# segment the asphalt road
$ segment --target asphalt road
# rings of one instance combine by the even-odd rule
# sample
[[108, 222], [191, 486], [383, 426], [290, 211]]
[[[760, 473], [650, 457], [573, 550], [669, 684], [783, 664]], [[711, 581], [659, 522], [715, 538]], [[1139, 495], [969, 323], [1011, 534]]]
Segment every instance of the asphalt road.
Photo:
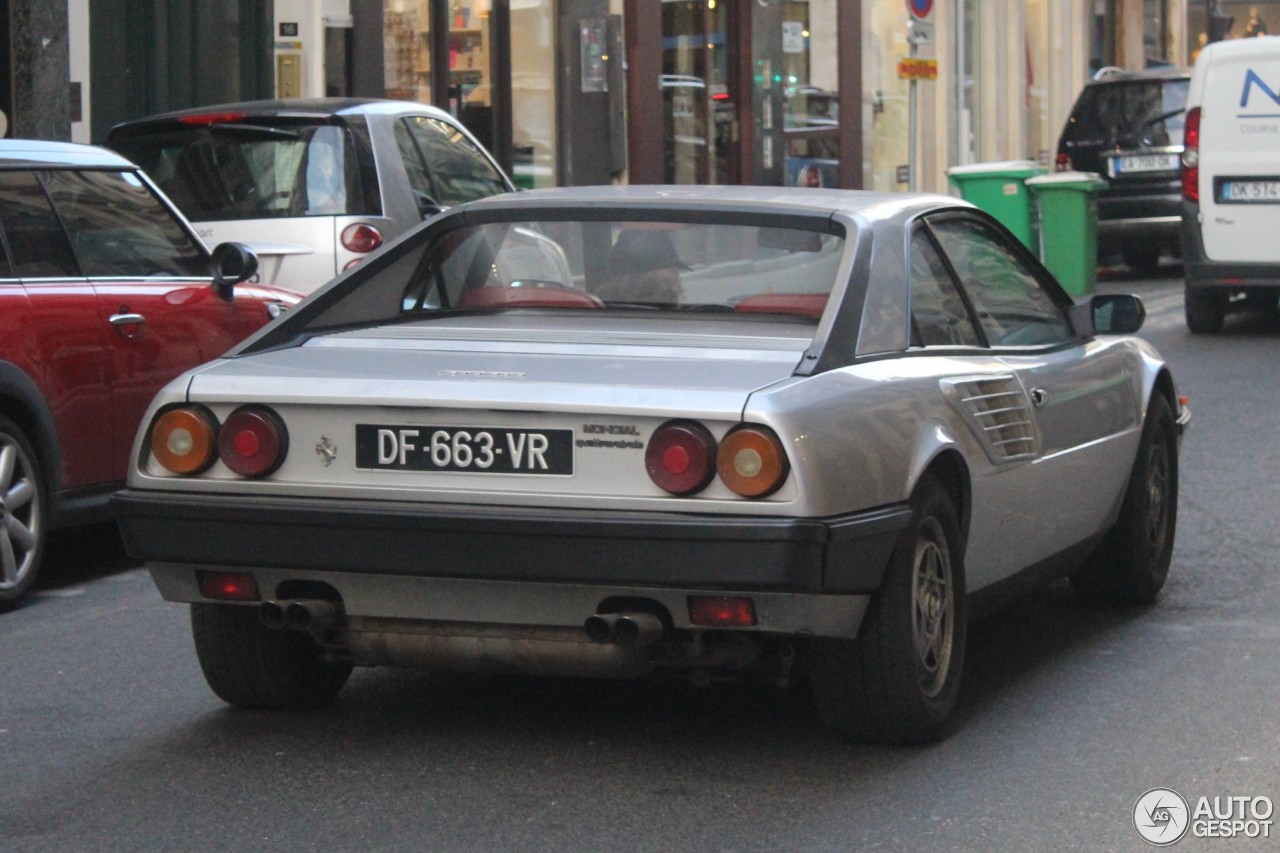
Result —
[[[1169, 584], [1155, 608], [1125, 611], [1081, 607], [1060, 584], [973, 628], [956, 734], [930, 749], [890, 749], [847, 745], [824, 733], [805, 698], [766, 687], [687, 686], [440, 677], [383, 670], [359, 670], [334, 708], [298, 716], [226, 709], [206, 688], [194, 658], [185, 608], [162, 602], [144, 572], [125, 561], [109, 532], [91, 531], [58, 539], [43, 587], [26, 607], [0, 618], [0, 850], [706, 850], [1144, 850], [1131, 822], [1135, 800], [1153, 787], [1171, 787], [1187, 798], [1264, 795], [1280, 801], [1280, 577], [1273, 554], [1280, 543], [1280, 436], [1271, 419], [1280, 411], [1280, 316], [1231, 318], [1222, 336], [1191, 337], [1182, 326], [1180, 282], [1169, 277], [1146, 281], [1108, 279], [1100, 289], [1138, 291], [1150, 312], [1144, 332], [1170, 360], [1195, 416], [1183, 446], [1178, 538]], [[1186, 838], [1178, 850], [1275, 849], [1276, 841]]]

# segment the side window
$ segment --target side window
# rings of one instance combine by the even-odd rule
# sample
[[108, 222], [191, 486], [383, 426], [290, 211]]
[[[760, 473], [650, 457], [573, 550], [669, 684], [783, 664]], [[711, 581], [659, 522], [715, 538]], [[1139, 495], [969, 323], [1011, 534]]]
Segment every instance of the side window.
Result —
[[946, 217], [930, 225], [971, 301], [990, 347], [1049, 345], [1073, 340], [1074, 334], [1063, 311], [1044, 288], [1032, 269], [1019, 257], [1000, 234], [977, 220]]
[[49, 200], [35, 175], [31, 172], [15, 171], [0, 171], [0, 225], [4, 230], [12, 257], [14, 273], [22, 278], [55, 278], [78, 277], [80, 272], [69, 241], [50, 204]]
[[438, 191], [437, 201], [448, 207], [507, 191], [506, 185], [501, 175], [476, 145], [471, 142], [458, 128], [440, 119], [419, 116], [406, 121], [424, 158]]
[[50, 196], [65, 224], [85, 274], [92, 277], [142, 277], [147, 276], [208, 277], [208, 263], [202, 250], [174, 216], [136, 175], [129, 171], [53, 171], [45, 173]]
[[438, 197], [439, 192], [433, 184], [423, 153], [416, 141], [411, 119], [403, 119], [395, 124], [394, 135], [398, 150], [408, 176], [409, 185], [420, 214], [425, 218], [438, 212], [442, 202]]
[[925, 346], [980, 346], [980, 338], [970, 318], [954, 281], [930, 239], [923, 229], [917, 229], [912, 236], [910, 270], [911, 310], [913, 333], [920, 340], [912, 342]]

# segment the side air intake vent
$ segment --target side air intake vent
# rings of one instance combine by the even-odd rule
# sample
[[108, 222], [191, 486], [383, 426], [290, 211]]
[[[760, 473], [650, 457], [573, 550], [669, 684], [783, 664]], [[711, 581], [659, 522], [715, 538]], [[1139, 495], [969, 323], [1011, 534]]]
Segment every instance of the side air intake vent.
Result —
[[951, 402], [961, 413], [993, 463], [999, 464], [1034, 458], [1037, 453], [1037, 439], [1030, 402], [1020, 384], [1013, 375], [964, 379], [948, 379], [942, 381], [942, 389]]

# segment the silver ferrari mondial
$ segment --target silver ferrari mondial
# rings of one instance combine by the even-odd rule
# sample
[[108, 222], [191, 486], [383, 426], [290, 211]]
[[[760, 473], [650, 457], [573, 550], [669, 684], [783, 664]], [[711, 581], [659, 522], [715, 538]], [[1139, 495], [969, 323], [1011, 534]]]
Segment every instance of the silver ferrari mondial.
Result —
[[1163, 359], [1135, 333], [1145, 316], [1137, 297], [1103, 295], [1076, 306], [1039, 263], [987, 215], [951, 197], [810, 190], [633, 187], [535, 191], [476, 201], [435, 218], [329, 285], [231, 353], [175, 380], [155, 399], [138, 439], [127, 489], [113, 501], [131, 554], [144, 559], [165, 599], [190, 603], [197, 655], [213, 692], [237, 707], [300, 709], [331, 703], [356, 665], [618, 677], [664, 672], [738, 674], [780, 681], [805, 672], [823, 719], [840, 734], [875, 742], [924, 742], [942, 735], [959, 690], [968, 619], [1020, 587], [1066, 575], [1085, 599], [1144, 604], [1155, 599], [1167, 575], [1175, 533], [1179, 436], [1189, 417]]

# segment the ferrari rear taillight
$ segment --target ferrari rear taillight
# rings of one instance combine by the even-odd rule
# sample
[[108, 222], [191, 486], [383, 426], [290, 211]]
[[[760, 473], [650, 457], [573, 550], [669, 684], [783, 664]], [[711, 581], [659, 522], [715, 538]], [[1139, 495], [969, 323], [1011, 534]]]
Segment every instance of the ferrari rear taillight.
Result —
[[714, 438], [705, 427], [693, 421], [669, 421], [656, 430], [646, 446], [645, 461], [648, 474], [654, 483], [669, 493], [682, 496], [696, 493], [706, 487], [714, 475], [716, 446]]
[[342, 246], [349, 251], [361, 253], [373, 252], [383, 244], [384, 238], [380, 231], [374, 226], [364, 223], [357, 223], [348, 226], [342, 231], [340, 239]]
[[202, 472], [216, 460], [216, 437], [218, 429], [216, 418], [202, 406], [184, 406], [169, 409], [161, 413], [153, 423], [149, 442], [151, 451], [157, 462], [167, 470], [175, 474], [188, 475]]
[[285, 459], [288, 447], [288, 434], [282, 420], [271, 410], [262, 406], [242, 406], [234, 411], [226, 420], [218, 435], [218, 457], [232, 471], [244, 477], [257, 478], [264, 477], [275, 471]]
[[731, 431], [721, 442], [717, 459], [717, 472], [726, 486], [739, 495], [754, 498], [767, 496], [777, 490], [786, 479], [789, 469], [785, 450], [776, 435], [767, 426], [745, 425]]
[[1201, 107], [1195, 107], [1187, 111], [1184, 128], [1184, 148], [1181, 158], [1181, 172], [1182, 194], [1188, 201], [1199, 202], [1198, 150], [1201, 121]]

